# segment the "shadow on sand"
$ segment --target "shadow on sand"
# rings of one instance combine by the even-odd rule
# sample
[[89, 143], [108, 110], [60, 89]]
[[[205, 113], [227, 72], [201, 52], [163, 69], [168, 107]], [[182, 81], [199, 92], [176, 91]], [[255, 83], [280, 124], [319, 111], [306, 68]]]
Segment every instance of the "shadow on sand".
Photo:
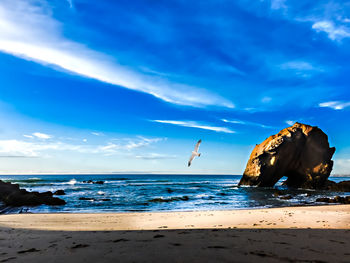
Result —
[[0, 227], [0, 262], [85, 262], [218, 262], [350, 262], [350, 253], [349, 248], [350, 230], [334, 229], [200, 229], [129, 231], [56, 231], [17, 229]]

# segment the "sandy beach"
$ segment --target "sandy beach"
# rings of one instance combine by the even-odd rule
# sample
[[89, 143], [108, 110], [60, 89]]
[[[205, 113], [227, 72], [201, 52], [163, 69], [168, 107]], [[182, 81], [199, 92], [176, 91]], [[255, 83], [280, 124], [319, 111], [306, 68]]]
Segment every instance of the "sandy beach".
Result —
[[74, 214], [17, 214], [0, 216], [0, 262], [211, 262], [215, 261], [226, 262], [313, 262], [350, 262], [350, 255], [348, 243], [350, 236], [350, 205], [333, 205], [329, 206], [295, 207], [246, 210], [150, 213]]

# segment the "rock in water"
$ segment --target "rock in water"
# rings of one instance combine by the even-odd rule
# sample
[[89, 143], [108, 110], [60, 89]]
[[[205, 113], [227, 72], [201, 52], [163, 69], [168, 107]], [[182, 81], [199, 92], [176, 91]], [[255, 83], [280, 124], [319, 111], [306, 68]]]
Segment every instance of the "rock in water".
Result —
[[284, 176], [288, 177], [285, 183], [287, 186], [300, 188], [322, 188], [326, 182], [331, 172], [333, 165], [332, 157], [335, 151], [335, 147], [329, 148], [328, 137], [322, 130], [317, 127], [296, 123], [292, 126], [284, 129], [277, 134], [271, 136], [260, 144], [255, 146], [239, 184], [240, 185], [245, 185], [267, 187], [272, 187]]
[[24, 189], [20, 189], [18, 184], [13, 184], [9, 182], [4, 182], [0, 180], [0, 199], [5, 205], [10, 206], [16, 207], [21, 206], [35, 206], [43, 204], [50, 205], [63, 205], [67, 203], [63, 200], [53, 196], [52, 192], [45, 192], [41, 193], [35, 192], [29, 192]]

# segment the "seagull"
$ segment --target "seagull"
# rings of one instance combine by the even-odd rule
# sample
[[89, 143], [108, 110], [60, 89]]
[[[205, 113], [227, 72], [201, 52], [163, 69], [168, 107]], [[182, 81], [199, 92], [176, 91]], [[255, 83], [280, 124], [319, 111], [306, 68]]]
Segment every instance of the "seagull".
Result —
[[192, 150], [192, 154], [188, 162], [188, 167], [190, 166], [192, 161], [196, 156], [200, 157], [201, 153], [198, 153], [198, 150], [200, 145], [202, 141], [201, 138], [196, 144], [194, 150], [193, 152]]

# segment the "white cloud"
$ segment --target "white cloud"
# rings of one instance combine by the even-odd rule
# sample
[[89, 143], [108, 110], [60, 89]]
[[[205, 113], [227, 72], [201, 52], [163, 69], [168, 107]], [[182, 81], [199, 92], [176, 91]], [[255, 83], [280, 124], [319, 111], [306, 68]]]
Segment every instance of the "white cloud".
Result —
[[23, 142], [25, 141], [11, 140], [1, 140], [0, 143], [0, 153], [1, 155], [12, 156], [18, 156], [33, 157], [37, 157], [38, 155], [36, 151], [35, 147], [33, 147], [33, 143]]
[[350, 37], [350, 29], [344, 26], [337, 26], [331, 21], [318, 21], [313, 24], [312, 27], [316, 32], [324, 32], [328, 34], [328, 37], [332, 40], [343, 40], [341, 39], [346, 38]]
[[132, 150], [148, 146], [151, 144], [158, 142], [164, 139], [160, 138], [156, 138], [148, 139], [150, 138], [139, 137], [138, 139], [134, 140], [127, 140], [126, 142], [112, 143], [111, 142], [106, 145], [100, 146], [97, 147], [96, 152], [105, 154], [106, 155], [111, 155], [116, 154], [121, 152], [119, 151], [132, 151]]
[[35, 137], [31, 135], [22, 135], [27, 138], [31, 138], [31, 139]]
[[291, 126], [294, 125], [295, 121], [291, 120], [286, 120], [285, 123]]
[[92, 135], [98, 136], [102, 136], [103, 134], [104, 133], [96, 132], [91, 132]]
[[175, 159], [178, 157], [175, 155], [167, 155], [155, 153], [148, 153], [150, 154], [137, 155], [133, 156], [137, 159], [150, 160], [170, 159]]
[[332, 173], [337, 174], [350, 175], [350, 159], [345, 158], [335, 159], [334, 170], [334, 172]]
[[319, 104], [319, 107], [326, 107], [331, 108], [335, 110], [341, 110], [350, 106], [350, 102], [334, 101], [330, 101], [328, 102], [324, 102]]
[[220, 119], [224, 122], [234, 124], [248, 125], [252, 126], [256, 126], [264, 128], [273, 129], [274, 127], [258, 123], [246, 121], [236, 120], [234, 120]]
[[0, 156], [12, 157], [16, 156], [27, 157], [39, 157], [48, 156], [48, 152], [51, 154], [60, 151], [68, 151], [86, 154], [99, 154], [108, 155], [123, 154], [128, 153], [133, 150], [139, 148], [146, 147], [152, 144], [164, 140], [161, 138], [149, 138], [139, 137], [134, 139], [122, 140], [118, 143], [108, 143], [105, 145], [87, 145], [86, 143], [82, 144], [72, 144], [59, 141], [53, 142], [34, 141], [28, 142], [20, 140], [0, 140]]
[[197, 122], [193, 121], [183, 121], [165, 120], [153, 120], [154, 122], [163, 123], [181, 126], [185, 127], [196, 128], [200, 129], [209, 130], [217, 132], [230, 133], [234, 133], [236, 132], [230, 129], [225, 127], [223, 127], [211, 126]]
[[38, 132], [36, 132], [32, 134], [34, 136], [40, 139], [44, 139], [44, 140], [52, 138], [52, 136], [50, 135]]
[[0, 3], [0, 51], [25, 59], [37, 62], [47, 66], [55, 66], [76, 74], [103, 82], [150, 94], [162, 100], [175, 104], [199, 107], [210, 106], [220, 106], [232, 108], [235, 107], [230, 101], [205, 90], [199, 88], [177, 83], [173, 83], [163, 78], [143, 74], [135, 72], [119, 64], [113, 59], [103, 54], [90, 49], [84, 45], [67, 39], [62, 36], [60, 23], [52, 18], [52, 11], [47, 2], [42, 0], [33, 5], [31, 1], [19, 0], [2, 0]]

